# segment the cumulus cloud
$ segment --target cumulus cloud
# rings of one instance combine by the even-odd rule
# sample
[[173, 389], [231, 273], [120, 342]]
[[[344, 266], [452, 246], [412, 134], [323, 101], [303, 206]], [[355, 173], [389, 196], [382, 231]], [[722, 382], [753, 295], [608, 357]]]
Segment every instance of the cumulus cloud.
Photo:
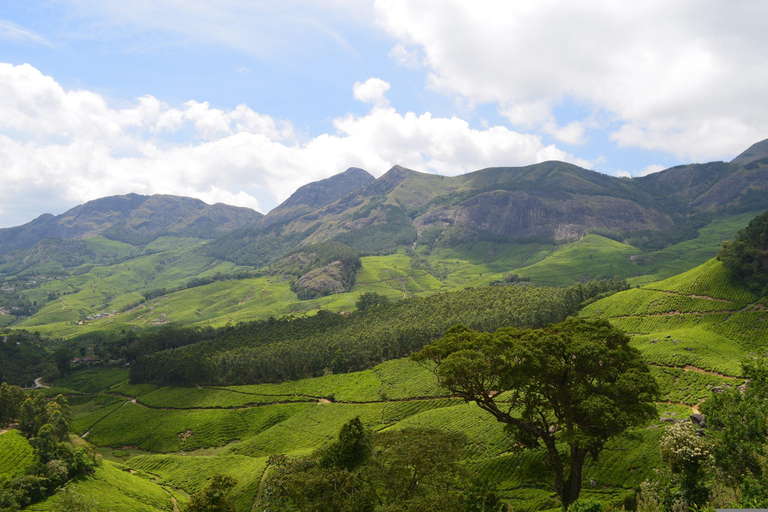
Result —
[[591, 125], [586, 119], [560, 127], [552, 110], [567, 103], [605, 114], [612, 139], [620, 146], [666, 151], [682, 159], [703, 160], [728, 157], [742, 150], [745, 142], [765, 139], [768, 122], [768, 73], [764, 72], [768, 45], [763, 22], [768, 16], [768, 4], [757, 2], [669, 2], [658, 0], [628, 4], [608, 0], [516, 2], [497, 0], [470, 2], [459, 0], [376, 0], [377, 22], [403, 46], [423, 52], [429, 86], [442, 93], [500, 105], [498, 110], [519, 128], [533, 127], [564, 142], [582, 142]]
[[389, 105], [389, 101], [386, 97], [386, 92], [390, 89], [391, 84], [379, 78], [370, 78], [364, 82], [356, 82], [353, 87], [353, 95], [356, 100], [366, 103], [371, 103], [379, 107], [385, 107]]
[[[131, 192], [146, 194], [165, 193], [197, 197], [210, 203], [219, 201], [259, 209], [258, 197], [271, 196], [281, 201], [303, 184], [336, 174], [351, 166], [363, 167], [378, 176], [397, 163], [417, 170], [448, 174], [457, 174], [493, 165], [523, 165], [551, 159], [565, 160], [585, 166], [590, 165], [552, 145], [544, 145], [540, 136], [520, 133], [499, 125], [477, 130], [461, 119], [435, 117], [430, 114], [400, 113], [385, 104], [388, 83], [374, 78], [355, 86], [354, 97], [375, 104], [367, 115], [345, 115], [334, 120], [335, 133], [325, 133], [305, 141], [298, 136], [290, 123], [254, 111], [244, 104], [229, 110], [217, 109], [205, 102], [190, 101], [173, 107], [152, 96], [142, 96], [125, 108], [112, 108], [100, 94], [84, 90], [68, 90], [30, 65], [0, 64], [0, 177], [4, 185], [0, 190], [0, 202], [4, 210], [2, 222], [6, 227], [30, 220], [44, 203], [47, 208], [69, 206], [103, 196]], [[6, 215], [11, 211], [24, 212], [26, 219]], [[177, 135], [192, 135], [181, 144]]]

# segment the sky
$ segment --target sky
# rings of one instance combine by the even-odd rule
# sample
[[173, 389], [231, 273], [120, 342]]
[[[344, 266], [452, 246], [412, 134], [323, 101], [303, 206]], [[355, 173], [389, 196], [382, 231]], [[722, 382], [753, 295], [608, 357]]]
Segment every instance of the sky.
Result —
[[0, 228], [23, 224], [43, 213], [59, 214], [78, 204], [104, 196], [127, 193], [184, 195], [268, 212], [300, 186], [358, 166], [378, 177], [396, 164], [422, 172], [454, 175], [494, 166], [519, 166], [558, 159], [614, 176], [638, 177], [683, 163], [730, 160], [755, 142], [768, 138], [768, 41], [764, 31], [768, 2], [713, 0], [618, 2], [614, 0], [472, 0], [281, 0], [27, 0], [1, 2], [0, 20]]

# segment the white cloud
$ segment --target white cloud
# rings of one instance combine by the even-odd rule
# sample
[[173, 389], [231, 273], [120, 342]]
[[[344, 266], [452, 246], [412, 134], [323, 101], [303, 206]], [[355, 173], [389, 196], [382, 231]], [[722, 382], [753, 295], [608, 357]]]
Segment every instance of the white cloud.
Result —
[[[256, 208], [260, 207], [256, 198], [270, 195], [282, 201], [300, 185], [338, 173], [351, 166], [359, 166], [378, 176], [397, 163], [418, 170], [452, 175], [496, 165], [523, 165], [551, 159], [565, 160], [585, 166], [590, 165], [551, 145], [545, 145], [539, 136], [520, 133], [499, 125], [475, 130], [463, 119], [434, 117], [430, 114], [400, 113], [383, 104], [388, 83], [375, 78], [357, 86], [355, 95], [379, 105], [363, 116], [348, 115], [334, 120], [336, 133], [322, 134], [307, 141], [300, 140], [289, 123], [258, 113], [242, 104], [231, 110], [214, 109], [208, 103], [191, 101], [175, 108], [151, 96], [143, 96], [126, 108], [112, 109], [101, 95], [86, 90], [69, 91], [31, 66], [0, 64], [0, 181], [0, 203], [5, 211], [27, 212], [26, 221], [52, 205], [70, 206], [103, 196], [133, 192], [145, 194], [168, 193]], [[180, 143], [170, 133], [194, 133], [190, 142]], [[4, 214], [3, 221], [7, 227], [21, 222]]]
[[446, 94], [499, 104], [500, 111], [517, 127], [530, 126], [566, 142], [582, 142], [590, 125], [586, 119], [560, 127], [552, 113], [554, 107], [577, 104], [581, 109], [604, 112], [615, 130], [611, 138], [620, 146], [666, 151], [683, 159], [706, 160], [731, 156], [743, 150], [745, 142], [764, 139], [768, 122], [768, 73], [764, 72], [768, 44], [763, 23], [768, 17], [768, 4], [761, 2], [690, 1], [672, 2], [653, 0], [628, 4], [609, 0], [510, 2], [503, 0], [468, 2], [461, 0], [375, 0], [378, 23], [404, 47], [420, 49], [429, 72], [428, 86]]
[[653, 164], [647, 166], [640, 171], [636, 176], [645, 176], [665, 170], [666, 168], [665, 166], [657, 164]]
[[388, 54], [390, 58], [398, 63], [398, 64], [407, 68], [416, 68], [420, 65], [417, 51], [413, 49], [408, 49], [401, 43], [397, 43]]
[[354, 0], [327, 0], [320, 2], [309, 0], [285, 0], [278, 2], [267, 0], [229, 0], [218, 2], [203, 0], [134, 0], [130, 2], [120, 2], [97, 0], [64, 0], [59, 3], [68, 5], [67, 22], [83, 27], [75, 34], [68, 35], [88, 39], [118, 41], [122, 45], [131, 44], [130, 51], [154, 51], [158, 46], [179, 45], [220, 45], [233, 48], [246, 54], [269, 59], [282, 59], [289, 55], [312, 53], [330, 47], [350, 52], [355, 51], [344, 36], [346, 28], [373, 17], [371, 2]]
[[7, 20], [0, 19], [0, 39], [23, 41], [30, 42], [47, 46], [53, 46], [47, 39], [26, 28]]
[[364, 82], [356, 82], [353, 87], [353, 95], [356, 100], [366, 103], [371, 103], [379, 107], [385, 107], [389, 105], [389, 101], [386, 97], [386, 92], [390, 89], [391, 84], [379, 78], [370, 78]]
[[615, 174], [617, 177], [622, 178], [631, 178], [633, 177], [631, 173], [626, 171], [621, 170], [617, 170]]

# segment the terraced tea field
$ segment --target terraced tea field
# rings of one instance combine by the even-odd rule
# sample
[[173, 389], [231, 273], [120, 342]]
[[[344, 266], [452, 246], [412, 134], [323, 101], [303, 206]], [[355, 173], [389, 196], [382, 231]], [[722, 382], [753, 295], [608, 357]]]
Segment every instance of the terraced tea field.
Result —
[[24, 468], [34, 460], [32, 448], [22, 434], [17, 430], [11, 430], [0, 435], [0, 480], [4, 477], [12, 477], [24, 473]]
[[768, 334], [768, 309], [741, 285], [735, 281], [716, 259], [675, 277], [619, 293], [589, 305], [581, 311], [580, 316], [605, 319], [632, 335], [633, 343], [651, 364], [681, 368], [688, 366], [732, 376], [740, 376], [742, 360], [764, 349]]

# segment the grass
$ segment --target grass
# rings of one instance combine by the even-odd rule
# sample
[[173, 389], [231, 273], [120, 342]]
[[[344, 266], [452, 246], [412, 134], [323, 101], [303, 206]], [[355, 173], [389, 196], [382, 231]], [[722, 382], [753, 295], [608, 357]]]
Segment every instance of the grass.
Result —
[[182, 451], [191, 451], [203, 448], [224, 446], [233, 441], [254, 437], [277, 423], [282, 422], [314, 404], [292, 404], [268, 407], [260, 407], [238, 410], [165, 410], [151, 409], [127, 402], [93, 425], [87, 439], [97, 445], [118, 448], [125, 446], [132, 446], [155, 453], [168, 453]]
[[27, 441], [20, 431], [14, 429], [0, 435], [0, 480], [4, 477], [13, 477], [23, 473], [26, 466], [34, 461], [33, 448]]
[[[191, 493], [199, 491], [212, 474], [227, 473], [238, 479], [237, 510], [250, 510], [268, 455], [280, 453], [296, 456], [308, 454], [334, 439], [343, 424], [357, 416], [372, 430], [397, 429], [417, 426], [462, 432], [467, 436], [467, 469], [487, 480], [503, 497], [522, 511], [552, 507], [552, 490], [548, 486], [542, 451], [518, 452], [502, 425], [478, 407], [453, 398], [413, 399], [444, 394], [430, 371], [406, 359], [389, 361], [364, 372], [334, 375], [294, 382], [220, 388], [136, 388], [140, 401], [179, 406], [208, 407], [204, 409], [151, 409], [115, 396], [101, 395], [74, 407], [77, 425], [95, 421], [87, 439], [108, 451], [111, 459], [122, 459], [128, 468], [156, 478], [155, 482]], [[659, 464], [658, 441], [665, 423], [655, 421], [656, 427], [637, 428], [638, 438], [611, 441], [597, 463], [587, 462], [585, 481], [596, 480], [597, 488], [585, 483], [584, 496], [618, 504], [637, 483], [651, 476], [652, 468]], [[738, 380], [679, 369], [654, 367], [667, 403], [660, 405], [660, 413], [682, 418], [690, 414], [690, 408], [676, 404], [696, 405], [715, 385], [742, 383]], [[330, 394], [336, 399], [371, 403], [294, 403], [231, 409], [219, 408], [247, 400], [257, 401], [272, 396], [326, 396]], [[117, 390], [131, 389], [123, 382], [112, 384], [118, 375], [91, 379]]]
[[632, 285], [644, 285], [674, 276], [702, 264], [715, 257], [719, 251], [723, 240], [732, 240], [738, 230], [746, 226], [750, 220], [763, 211], [755, 211], [715, 219], [708, 225], [700, 229], [696, 238], [679, 243], [658, 251], [653, 252], [643, 255], [643, 275], [629, 279]]
[[125, 381], [128, 379], [128, 370], [123, 368], [102, 368], [98, 369], [83, 370], [72, 373], [68, 377], [56, 381], [54, 386], [59, 387], [72, 389], [84, 393], [96, 393], [100, 391], [108, 389]]
[[607, 319], [618, 327], [632, 335], [632, 342], [651, 364], [679, 367], [689, 365], [733, 376], [741, 375], [741, 361], [757, 351], [764, 349], [764, 343], [768, 338], [768, 323], [764, 312], [755, 305], [756, 299], [739, 283], [735, 281], [721, 263], [713, 259], [680, 275], [616, 294], [589, 305], [580, 312], [580, 316]]
[[514, 270], [521, 276], [531, 278], [533, 284], [541, 286], [567, 286], [578, 281], [586, 281], [598, 278], [620, 276], [625, 278], [636, 274], [639, 270], [638, 266], [629, 257], [639, 254], [640, 250], [628, 245], [596, 235], [590, 234], [576, 242], [563, 246], [545, 258], [529, 266]]
[[238, 511], [247, 512], [251, 510], [263, 472], [266, 468], [266, 458], [255, 458], [233, 455], [213, 457], [167, 455], [144, 455], [131, 458], [126, 464], [130, 468], [154, 475], [158, 477], [157, 483], [183, 490], [190, 494], [200, 492], [207, 484], [211, 477], [217, 474], [221, 474], [233, 477], [238, 481], [233, 490]]
[[[150, 478], [131, 473], [129, 469], [105, 460], [92, 476], [80, 478], [68, 484], [67, 487], [99, 504], [99, 510], [109, 510], [113, 512], [149, 512], [172, 511], [171, 497], [173, 496], [183, 504], [186, 500], [182, 495], [168, 491], [158, 484], [151, 481]], [[60, 492], [50, 498], [26, 509], [30, 511], [51, 511], [57, 509], [57, 505], [61, 498]]]

